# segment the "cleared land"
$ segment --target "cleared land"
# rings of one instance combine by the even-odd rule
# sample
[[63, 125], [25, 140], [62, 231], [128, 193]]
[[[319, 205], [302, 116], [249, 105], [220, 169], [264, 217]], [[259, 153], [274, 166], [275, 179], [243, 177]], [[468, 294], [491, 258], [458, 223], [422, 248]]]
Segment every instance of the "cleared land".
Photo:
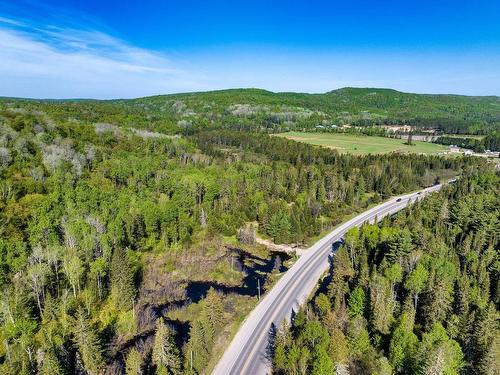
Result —
[[444, 134], [441, 136], [445, 137], [458, 138], [464, 138], [475, 139], [479, 140], [484, 138], [486, 136], [484, 135], [463, 134]]
[[335, 149], [342, 153], [363, 154], [376, 154], [394, 152], [406, 152], [432, 154], [443, 152], [447, 150], [447, 146], [420, 141], [413, 141], [414, 145], [409, 146], [405, 144], [405, 140], [374, 136], [357, 135], [338, 133], [318, 133], [296, 132], [289, 132], [276, 135], [298, 141]]

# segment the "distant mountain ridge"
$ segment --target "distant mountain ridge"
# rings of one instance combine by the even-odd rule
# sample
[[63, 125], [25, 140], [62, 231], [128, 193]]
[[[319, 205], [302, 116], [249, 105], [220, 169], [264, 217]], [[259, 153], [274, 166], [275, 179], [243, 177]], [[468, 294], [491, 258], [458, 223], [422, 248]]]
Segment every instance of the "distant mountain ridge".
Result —
[[346, 87], [319, 94], [284, 92], [273, 92], [257, 88], [235, 89], [150, 96], [132, 99], [94, 100], [79, 99], [63, 100], [43, 100], [0, 98], [0, 104], [31, 106], [60, 115], [86, 122], [106, 121], [113, 122], [125, 122], [133, 126], [146, 127], [171, 132], [209, 128], [267, 129], [273, 131], [321, 128], [348, 124], [360, 126], [409, 124], [416, 127], [437, 129], [443, 132], [484, 134], [500, 129], [500, 96], [466, 96], [450, 94], [421, 94], [407, 93], [385, 88], [362, 88]]
[[109, 101], [130, 101], [150, 98], [206, 95], [211, 94], [215, 95], [234, 94], [241, 94], [271, 96], [294, 96], [315, 97], [329, 95], [351, 95], [358, 96], [372, 94], [417, 95], [415, 96], [438, 97], [448, 97], [485, 99], [486, 98], [500, 100], [500, 96], [494, 95], [468, 95], [448, 93], [413, 93], [390, 88], [368, 87], [359, 87], [347, 86], [341, 88], [335, 89], [322, 93], [312, 93], [289, 91], [274, 91], [257, 88], [235, 88], [212, 90], [203, 91], [183, 92], [165, 94], [151, 95], [142, 97], [132, 98], [99, 99], [91, 98], [46, 99], [42, 98], [18, 97], [0, 96], [0, 100], [10, 99], [19, 100], [42, 101]]
[[[390, 88], [368, 87], [357, 87], [348, 86], [336, 89], [335, 89], [322, 93], [312, 93], [293, 91], [274, 91], [257, 88], [234, 88], [214, 90], [187, 92], [183, 92], [167, 94], [151, 95], [148, 96], [121, 100], [130, 100], [153, 97], [186, 96], [190, 96], [204, 94], [227, 94], [231, 93], [240, 94], [244, 93], [251, 94], [258, 94], [272, 96], [284, 96], [295, 95], [312, 96], [314, 97], [326, 95], [364, 95], [377, 93], [382, 94], [409, 95], [413, 95], [433, 97], [452, 97], [475, 98], [496, 98], [500, 100], [500, 96], [494, 95], [468, 95], [448, 93], [413, 93]], [[120, 100], [118, 99], [110, 99], [113, 100]]]

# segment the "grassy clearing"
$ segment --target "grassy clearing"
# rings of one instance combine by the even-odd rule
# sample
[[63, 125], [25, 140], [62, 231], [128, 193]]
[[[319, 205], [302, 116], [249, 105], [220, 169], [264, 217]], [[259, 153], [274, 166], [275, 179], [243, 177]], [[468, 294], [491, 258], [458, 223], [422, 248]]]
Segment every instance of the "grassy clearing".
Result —
[[405, 140], [382, 137], [337, 133], [318, 133], [296, 132], [289, 132], [276, 135], [294, 140], [311, 144], [335, 149], [342, 153], [361, 154], [377, 154], [393, 152], [406, 152], [417, 153], [434, 154], [446, 151], [448, 147], [441, 145], [419, 141], [414, 141], [414, 145], [411, 146], [404, 144]]
[[445, 134], [441, 135], [444, 137], [457, 138], [463, 138], [480, 140], [484, 138], [486, 136], [482, 135], [478, 135], [464, 134]]

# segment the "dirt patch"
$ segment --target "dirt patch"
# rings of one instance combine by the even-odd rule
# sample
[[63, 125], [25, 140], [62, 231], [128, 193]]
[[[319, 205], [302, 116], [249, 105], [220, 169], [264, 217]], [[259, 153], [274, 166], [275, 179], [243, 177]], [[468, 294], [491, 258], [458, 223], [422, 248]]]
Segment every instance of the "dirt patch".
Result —
[[308, 250], [292, 244], [276, 244], [270, 240], [265, 239], [258, 237], [256, 237], [256, 242], [260, 244], [265, 246], [272, 251], [274, 251], [285, 252], [291, 254], [295, 254], [298, 256], [304, 255], [303, 254]]

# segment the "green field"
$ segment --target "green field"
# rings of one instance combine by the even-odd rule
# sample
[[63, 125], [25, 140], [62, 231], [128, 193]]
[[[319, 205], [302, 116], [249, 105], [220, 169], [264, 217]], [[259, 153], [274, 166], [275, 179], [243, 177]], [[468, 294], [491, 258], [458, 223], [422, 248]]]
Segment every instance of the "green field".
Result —
[[411, 146], [404, 144], [405, 140], [382, 137], [336, 133], [318, 133], [296, 132], [289, 132], [276, 135], [298, 141], [330, 148], [335, 149], [342, 153], [363, 154], [376, 154], [394, 152], [405, 152], [433, 154], [446, 151], [447, 147], [442, 145], [420, 141], [414, 141], [414, 145]]
[[441, 136], [446, 137], [456, 138], [475, 139], [480, 140], [484, 138], [486, 136], [482, 135], [463, 134], [444, 134]]

